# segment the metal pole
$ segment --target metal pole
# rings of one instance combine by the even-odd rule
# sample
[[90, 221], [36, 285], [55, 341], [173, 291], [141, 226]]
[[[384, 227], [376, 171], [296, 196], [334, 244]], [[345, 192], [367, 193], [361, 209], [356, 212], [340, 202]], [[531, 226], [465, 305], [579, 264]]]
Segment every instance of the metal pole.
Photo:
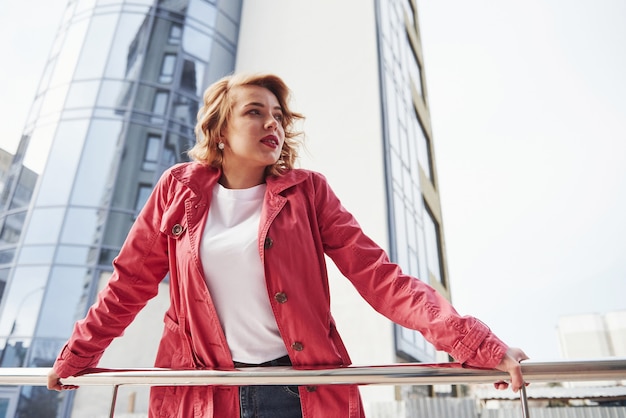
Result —
[[[94, 369], [88, 374], [62, 379], [63, 385], [137, 385], [160, 386], [228, 385], [286, 385], [378, 384], [387, 385], [401, 384], [412, 385], [490, 383], [504, 379], [508, 379], [508, 375], [501, 371], [465, 368], [456, 363], [429, 364], [411, 363], [404, 363], [379, 366], [353, 366], [349, 367], [305, 370], [285, 367], [250, 368], [235, 370], [182, 370], [160, 369]], [[521, 363], [525, 382], [619, 381], [626, 380], [626, 358], [617, 359], [536, 363], [527, 362]], [[49, 368], [0, 368], [0, 385], [46, 386]]]
[[529, 410], [528, 405], [527, 394], [525, 385], [522, 385], [521, 389], [520, 390], [520, 397], [522, 412], [523, 418], [530, 418]]
[[110, 408], [109, 418], [114, 418], [114, 412], [116, 404], [117, 397], [118, 393], [119, 385], [114, 385], [113, 393]]

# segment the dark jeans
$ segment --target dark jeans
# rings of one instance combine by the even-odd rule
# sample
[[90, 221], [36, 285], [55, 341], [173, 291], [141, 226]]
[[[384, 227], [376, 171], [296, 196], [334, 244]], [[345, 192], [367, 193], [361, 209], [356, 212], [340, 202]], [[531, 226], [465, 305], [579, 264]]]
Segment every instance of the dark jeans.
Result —
[[[239, 388], [240, 406], [240, 418], [302, 418], [300, 398], [297, 386], [282, 386], [260, 385], [258, 386], [243, 386]], [[281, 366], [292, 365], [287, 356], [258, 365], [235, 363], [235, 367], [239, 368], [246, 367], [260, 367]]]

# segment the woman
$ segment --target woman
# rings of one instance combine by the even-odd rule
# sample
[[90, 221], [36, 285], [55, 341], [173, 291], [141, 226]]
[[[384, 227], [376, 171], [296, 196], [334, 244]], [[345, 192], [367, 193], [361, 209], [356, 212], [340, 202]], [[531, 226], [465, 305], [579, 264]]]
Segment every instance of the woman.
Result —
[[[295, 168], [297, 137], [293, 123], [303, 117], [288, 108], [289, 90], [281, 79], [273, 75], [233, 75], [218, 81], [207, 89], [196, 127], [197, 143], [188, 153], [194, 162], [177, 165], [164, 173], [132, 228], [114, 264], [114, 274], [84, 319], [78, 322], [49, 375], [48, 388], [59, 390], [76, 388], [62, 385], [59, 378], [71, 376], [96, 365], [111, 340], [120, 335], [147, 301], [157, 293], [157, 285], [169, 272], [171, 305], [165, 316], [165, 326], [155, 366], [176, 369], [207, 369], [273, 365], [292, 365], [298, 367], [350, 365], [350, 360], [330, 314], [330, 296], [324, 254], [328, 255], [374, 308], [398, 324], [418, 330], [439, 349], [449, 353], [458, 361], [469, 365], [508, 371], [514, 391], [523, 384], [519, 362], [527, 358], [521, 350], [508, 347], [475, 318], [460, 316], [449, 303], [426, 284], [402, 273], [399, 267], [389, 261], [385, 252], [363, 233], [353, 216], [345, 210], [321, 174]], [[257, 412], [277, 417], [364, 417], [357, 385], [332, 385], [315, 387], [254, 386], [250, 387], [157, 387], [151, 388], [150, 417], [254, 417]], [[497, 388], [507, 388], [506, 382], [497, 382]]]

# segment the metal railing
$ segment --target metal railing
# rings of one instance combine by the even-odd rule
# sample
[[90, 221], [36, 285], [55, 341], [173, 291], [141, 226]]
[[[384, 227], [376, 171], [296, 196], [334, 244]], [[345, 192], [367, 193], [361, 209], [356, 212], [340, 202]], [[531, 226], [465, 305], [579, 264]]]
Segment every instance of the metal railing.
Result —
[[[402, 363], [378, 366], [352, 366], [340, 368], [325, 368], [305, 370], [288, 367], [276, 367], [250, 368], [231, 370], [192, 370], [148, 369], [95, 369], [84, 375], [62, 379], [62, 384], [83, 386], [90, 385], [109, 385], [115, 388], [110, 413], [112, 418], [116, 399], [117, 387], [124, 385], [166, 386], [231, 385], [239, 386], [252, 385], [326, 385], [343, 384], [376, 385], [422, 385], [488, 383], [507, 379], [508, 375], [500, 371], [469, 368], [463, 367], [457, 363], [426, 364], [418, 363]], [[526, 382], [561, 382], [616, 381], [626, 380], [626, 358], [611, 358], [598, 360], [546, 362], [522, 362], [522, 371]], [[0, 368], [0, 385], [37, 386], [46, 386], [48, 368]], [[523, 417], [529, 418], [526, 389], [519, 390]]]

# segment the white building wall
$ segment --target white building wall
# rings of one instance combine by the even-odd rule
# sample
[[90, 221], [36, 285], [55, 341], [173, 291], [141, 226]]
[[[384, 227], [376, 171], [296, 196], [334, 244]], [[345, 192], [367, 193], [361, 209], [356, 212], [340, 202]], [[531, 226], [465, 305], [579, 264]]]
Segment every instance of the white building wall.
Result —
[[[583, 360], [598, 359], [610, 357], [626, 357], [626, 311], [616, 311], [604, 314], [582, 314], [559, 317], [558, 332], [563, 357], [568, 360]], [[604, 386], [623, 385], [626, 381], [569, 382], [565, 386]]]
[[[243, 6], [236, 70], [272, 72], [283, 78], [294, 93], [293, 107], [307, 117], [304, 125], [306, 150], [302, 152], [301, 167], [324, 173], [346, 208], [353, 213], [367, 234], [384, 248], [388, 249], [387, 220], [382, 135], [375, 6], [373, 0], [312, 1], [306, 0], [256, 0], [244, 2]], [[350, 284], [329, 261], [333, 315], [355, 365], [393, 363], [395, 359], [392, 323], [368, 306]], [[390, 386], [361, 387], [365, 404], [394, 399], [394, 388]]]
[[605, 316], [605, 322], [607, 331], [609, 335], [612, 351], [612, 355], [618, 357], [626, 357], [626, 310], [622, 311], [609, 312]]
[[579, 315], [563, 316], [559, 318], [558, 328], [562, 354], [565, 359], [586, 359], [607, 357], [611, 355], [611, 350], [602, 315], [598, 314], [581, 314]]

